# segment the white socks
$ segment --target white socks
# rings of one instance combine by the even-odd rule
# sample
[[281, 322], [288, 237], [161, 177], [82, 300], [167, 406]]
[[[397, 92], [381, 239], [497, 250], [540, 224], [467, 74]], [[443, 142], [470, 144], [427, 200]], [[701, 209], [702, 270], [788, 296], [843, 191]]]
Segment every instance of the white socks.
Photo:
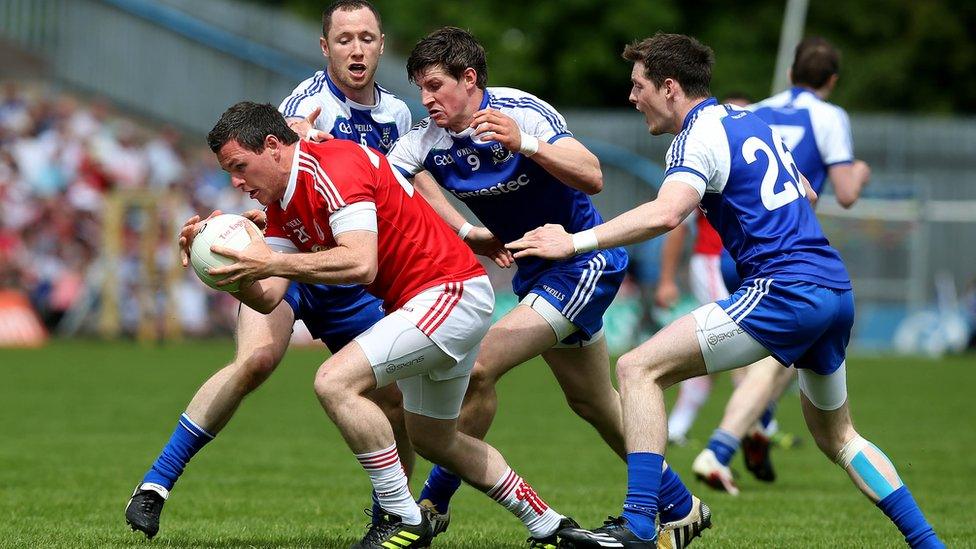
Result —
[[510, 511], [524, 523], [534, 538], [541, 538], [551, 535], [557, 528], [563, 516], [553, 510], [535, 493], [534, 489], [509, 467], [499, 480], [486, 494]]
[[381, 507], [389, 513], [400, 516], [403, 522], [410, 525], [420, 524], [421, 520], [420, 509], [409, 492], [408, 481], [398, 456], [396, 444], [379, 451], [355, 455], [368, 474]]

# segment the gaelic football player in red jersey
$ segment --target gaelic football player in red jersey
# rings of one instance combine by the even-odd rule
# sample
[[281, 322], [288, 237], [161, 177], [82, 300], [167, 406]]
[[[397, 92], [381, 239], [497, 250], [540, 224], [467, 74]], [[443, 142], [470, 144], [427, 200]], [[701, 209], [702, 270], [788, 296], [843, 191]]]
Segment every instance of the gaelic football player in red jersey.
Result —
[[384, 156], [365, 146], [340, 139], [317, 144], [301, 141], [273, 106], [241, 101], [226, 111], [208, 136], [208, 143], [236, 187], [268, 207], [266, 241], [254, 232], [251, 246], [239, 252], [214, 246], [213, 251], [236, 259], [236, 264], [211, 270], [212, 274], [227, 275], [226, 283], [242, 280], [246, 286], [234, 296], [258, 311], [271, 311], [281, 300], [290, 280], [325, 284], [360, 283], [383, 301], [388, 315], [329, 359], [319, 368], [314, 385], [319, 400], [369, 475], [385, 514], [383, 520], [374, 523], [358, 547], [385, 547], [394, 538], [399, 547], [425, 547], [435, 533], [409, 491], [388, 420], [365, 393], [396, 381], [402, 393], [408, 432], [418, 453], [448, 468], [507, 508], [524, 522], [531, 534], [530, 544], [555, 544], [557, 531], [573, 523], [547, 506], [490, 445], [457, 431], [456, 421], [481, 338], [489, 327], [495, 299], [486, 275], [471, 251], [402, 176], [392, 169]]

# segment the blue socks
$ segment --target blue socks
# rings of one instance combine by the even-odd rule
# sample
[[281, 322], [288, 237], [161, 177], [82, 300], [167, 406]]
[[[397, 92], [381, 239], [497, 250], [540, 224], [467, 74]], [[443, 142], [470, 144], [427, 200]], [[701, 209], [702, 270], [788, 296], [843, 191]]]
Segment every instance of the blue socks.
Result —
[[774, 418], [775, 413], [777, 406], [777, 402], [773, 401], [767, 406], [759, 420], [764, 430], [768, 429]]
[[426, 480], [418, 501], [426, 499], [432, 502], [439, 513], [447, 513], [451, 499], [463, 481], [459, 477], [448, 470], [437, 465], [435, 465]]
[[622, 515], [631, 531], [640, 538], [650, 541], [656, 539], [655, 515], [657, 514], [659, 494], [662, 483], [662, 468], [664, 460], [663, 455], [646, 452], [634, 452], [627, 455], [628, 478], [628, 491], [623, 507]]
[[215, 437], [198, 426], [184, 413], [181, 417], [169, 441], [163, 449], [161, 453], [143, 479], [143, 483], [152, 483], [160, 485], [170, 491], [182, 473], [189, 460], [205, 445]]
[[928, 549], [946, 548], [944, 544], [939, 540], [933, 529], [926, 520], [907, 487], [903, 485], [877, 503], [877, 505], [899, 529], [910, 547]]
[[727, 466], [731, 462], [732, 458], [739, 448], [740, 440], [736, 437], [728, 432], [721, 429], [716, 429], [708, 442], [707, 448], [713, 451], [718, 460], [722, 465]]
[[662, 475], [659, 494], [659, 514], [661, 523], [672, 522], [684, 518], [691, 512], [693, 504], [692, 496], [690, 492], [670, 466], [667, 466]]

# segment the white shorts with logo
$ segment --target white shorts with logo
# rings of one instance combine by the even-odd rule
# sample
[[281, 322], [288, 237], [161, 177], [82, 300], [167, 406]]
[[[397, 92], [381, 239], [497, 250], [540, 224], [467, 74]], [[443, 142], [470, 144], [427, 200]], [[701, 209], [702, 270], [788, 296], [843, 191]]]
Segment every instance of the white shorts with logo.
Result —
[[721, 255], [712, 255], [696, 253], [690, 258], [689, 267], [689, 284], [693, 294], [700, 304], [710, 303], [728, 298], [730, 294], [723, 277], [721, 266]]
[[403, 395], [404, 409], [412, 413], [440, 419], [454, 419], [458, 416], [480, 343], [490, 325], [494, 304], [494, 294], [487, 276], [481, 276], [460, 282], [450, 282], [425, 290], [391, 313], [355, 339], [366, 355], [372, 367], [378, 388], [396, 381]]

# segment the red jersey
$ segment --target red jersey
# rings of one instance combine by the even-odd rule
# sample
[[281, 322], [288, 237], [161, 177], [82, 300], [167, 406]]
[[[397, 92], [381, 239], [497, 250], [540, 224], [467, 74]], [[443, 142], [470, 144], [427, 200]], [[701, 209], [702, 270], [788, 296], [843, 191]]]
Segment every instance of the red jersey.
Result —
[[416, 194], [413, 186], [392, 168], [382, 154], [352, 141], [336, 139], [321, 143], [299, 142], [288, 185], [282, 200], [267, 206], [266, 240], [273, 248], [315, 252], [336, 246], [332, 228], [341, 221], [333, 215], [348, 207], [370, 209], [369, 204], [375, 205], [376, 229], [378, 237], [378, 267], [375, 280], [366, 289], [383, 300], [387, 311], [396, 310], [422, 291], [444, 283], [463, 281], [486, 273], [471, 251], [421, 196]]
[[723, 244], [720, 236], [701, 212], [698, 212], [696, 221], [697, 235], [693, 248], [693, 253], [708, 255], [721, 255], [723, 248]]

